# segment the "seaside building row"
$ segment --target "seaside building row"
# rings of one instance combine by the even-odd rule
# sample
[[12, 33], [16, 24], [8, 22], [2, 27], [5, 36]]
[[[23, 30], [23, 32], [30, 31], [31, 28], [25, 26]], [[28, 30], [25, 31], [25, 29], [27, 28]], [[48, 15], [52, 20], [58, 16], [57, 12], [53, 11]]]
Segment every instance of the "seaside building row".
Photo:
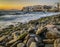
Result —
[[[30, 12], [34, 12], [33, 11], [35, 12], [36, 11], [43, 11], [54, 12], [58, 11], [57, 7], [44, 5], [43, 6], [41, 5], [34, 5], [36, 6], [31, 6], [23, 7], [22, 11]], [[60, 9], [59, 10], [60, 12]]]

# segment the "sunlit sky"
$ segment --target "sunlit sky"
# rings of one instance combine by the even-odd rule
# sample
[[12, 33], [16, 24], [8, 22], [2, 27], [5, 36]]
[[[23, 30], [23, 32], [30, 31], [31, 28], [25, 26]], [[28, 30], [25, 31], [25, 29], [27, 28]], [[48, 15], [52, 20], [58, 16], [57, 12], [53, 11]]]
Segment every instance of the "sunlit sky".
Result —
[[60, 0], [0, 0], [0, 9], [22, 9], [22, 7], [26, 6], [39, 5], [55, 5], [58, 1], [60, 4]]

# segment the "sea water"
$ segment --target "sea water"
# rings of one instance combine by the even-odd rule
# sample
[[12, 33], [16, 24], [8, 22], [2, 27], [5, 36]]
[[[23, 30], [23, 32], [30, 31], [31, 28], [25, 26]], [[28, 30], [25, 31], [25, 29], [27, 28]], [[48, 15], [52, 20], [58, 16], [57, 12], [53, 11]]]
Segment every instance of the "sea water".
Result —
[[14, 24], [18, 22], [20, 22], [25, 23], [30, 21], [31, 20], [36, 20], [42, 17], [53, 16], [51, 15], [56, 15], [60, 14], [60, 12], [31, 12], [33, 13], [29, 13], [18, 15], [6, 15], [0, 16], [0, 27], [3, 26], [1, 27], [6, 26], [12, 24]]

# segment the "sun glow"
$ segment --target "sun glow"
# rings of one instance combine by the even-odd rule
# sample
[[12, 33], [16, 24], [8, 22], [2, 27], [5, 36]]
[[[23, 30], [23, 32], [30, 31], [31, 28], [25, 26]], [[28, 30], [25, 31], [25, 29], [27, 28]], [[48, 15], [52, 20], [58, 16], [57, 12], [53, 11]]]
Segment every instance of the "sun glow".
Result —
[[21, 9], [25, 6], [29, 6], [36, 5], [42, 5], [40, 4], [45, 5], [55, 5], [56, 2], [60, 2], [60, 0], [48, 0], [50, 1], [46, 0], [0, 0], [0, 9]]
[[6, 9], [4, 10], [8, 9], [6, 10], [13, 9], [22, 9], [23, 6], [22, 5], [18, 5], [10, 4], [0, 4], [0, 9]]

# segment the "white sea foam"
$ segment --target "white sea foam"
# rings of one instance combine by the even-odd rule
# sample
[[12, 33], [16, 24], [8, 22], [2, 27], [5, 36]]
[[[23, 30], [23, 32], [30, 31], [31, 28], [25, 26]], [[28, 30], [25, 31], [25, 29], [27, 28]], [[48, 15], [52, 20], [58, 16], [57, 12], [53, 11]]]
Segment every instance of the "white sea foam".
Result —
[[0, 22], [0, 26], [4, 26], [12, 24], [15, 24], [15, 22], [23, 22], [21, 23], [29, 22], [31, 20], [35, 20], [40, 18], [43, 17], [49, 16], [56, 15], [60, 14], [60, 12], [54, 13], [56, 12], [52, 13], [54, 12], [45, 12], [47, 13], [40, 12], [36, 12], [34, 13], [30, 13], [19, 15], [5, 15], [0, 17], [1, 18]]

